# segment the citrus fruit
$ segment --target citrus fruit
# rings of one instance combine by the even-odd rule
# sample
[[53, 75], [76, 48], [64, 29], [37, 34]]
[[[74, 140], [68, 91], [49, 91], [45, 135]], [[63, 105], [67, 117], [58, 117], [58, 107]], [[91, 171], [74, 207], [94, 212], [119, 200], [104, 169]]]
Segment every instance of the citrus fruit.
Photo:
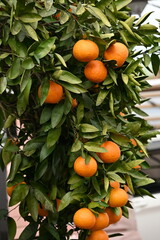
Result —
[[110, 181], [110, 183], [109, 183], [112, 188], [119, 188], [120, 187], [120, 183], [117, 181]]
[[44, 207], [39, 204], [38, 207], [38, 215], [44, 217], [44, 216], [47, 217], [48, 216], [48, 212], [47, 209], [46, 211]]
[[85, 239], [88, 240], [109, 240], [108, 234], [103, 230], [99, 230], [95, 231], [91, 232], [91, 234]]
[[120, 158], [121, 154], [121, 152], [119, 146], [115, 143], [111, 141], [107, 141], [105, 142], [100, 146], [106, 149], [107, 151], [108, 152], [100, 153], [98, 155], [103, 162], [106, 163], [111, 163], [115, 162]]
[[11, 198], [12, 193], [16, 186], [20, 185], [21, 184], [27, 184], [25, 182], [21, 182], [17, 184], [6, 188], [7, 192], [7, 193]]
[[91, 230], [93, 231], [98, 230], [105, 228], [109, 225], [109, 218], [108, 214], [103, 212], [104, 213], [99, 213], [97, 217], [96, 216], [96, 220], [95, 224]]
[[96, 43], [90, 40], [86, 39], [82, 39], [78, 41], [77, 41], [73, 47], [73, 55], [75, 58], [76, 59], [81, 62], [88, 62], [97, 58], [99, 54], [99, 49]]
[[96, 160], [92, 157], [90, 157], [90, 161], [87, 163], [86, 164], [85, 159], [80, 156], [75, 160], [74, 165], [74, 171], [79, 175], [83, 177], [90, 177], [94, 175], [97, 171], [97, 164]]
[[123, 65], [127, 58], [129, 54], [128, 48], [122, 43], [118, 42], [112, 44], [108, 47], [109, 48], [105, 50], [104, 54], [104, 58], [107, 60], [115, 60], [117, 65], [117, 67], [121, 67]]
[[135, 139], [130, 139], [130, 143], [131, 142], [133, 146], [137, 146], [137, 141], [136, 143]]
[[58, 211], [59, 206], [61, 202], [61, 200], [57, 198], [56, 199], [56, 207], [57, 211]]
[[128, 192], [129, 192], [129, 188], [126, 184], [123, 186], [125, 191]]
[[[45, 100], [45, 103], [49, 103], [53, 104], [57, 103], [61, 100], [63, 99], [63, 90], [62, 86], [52, 81], [50, 81], [50, 84], [47, 96]], [[38, 97], [41, 98], [41, 85], [38, 89]]]
[[75, 108], [78, 106], [78, 103], [76, 99], [74, 99], [76, 98], [72, 99], [72, 107]]
[[118, 215], [116, 215], [116, 213], [112, 211], [112, 209], [108, 207], [105, 209], [106, 214], [107, 213], [109, 217], [109, 224], [113, 224], [117, 222], [121, 219], [122, 215], [122, 211], [121, 207], [118, 207]]
[[86, 64], [86, 65], [84, 69], [84, 74], [87, 79], [92, 82], [97, 83], [103, 82], [106, 78], [108, 73], [107, 70], [108, 69], [104, 66], [103, 62], [102, 62], [98, 60], [93, 60]]
[[87, 208], [82, 208], [78, 210], [77, 210], [74, 215], [73, 217], [73, 221], [75, 225], [79, 228], [84, 229], [90, 229], [95, 225], [96, 219], [95, 215], [92, 212], [92, 211]]
[[128, 194], [125, 192], [126, 191], [120, 188], [115, 188], [111, 190], [109, 198], [109, 202], [108, 202], [110, 207], [121, 207], [125, 205], [128, 201]]

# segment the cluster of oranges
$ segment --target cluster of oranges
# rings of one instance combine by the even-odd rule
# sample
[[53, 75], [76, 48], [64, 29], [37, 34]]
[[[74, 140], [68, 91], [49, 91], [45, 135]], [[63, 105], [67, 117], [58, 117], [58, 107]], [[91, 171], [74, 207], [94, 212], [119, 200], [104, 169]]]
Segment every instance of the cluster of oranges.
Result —
[[[92, 82], [96, 83], [100, 83], [104, 81], [107, 78], [108, 72], [106, 67], [102, 61], [96, 59], [99, 55], [99, 49], [98, 45], [94, 42], [90, 40], [86, 39], [82, 39], [78, 41], [77, 41], [73, 47], [73, 55], [78, 61], [83, 62], [88, 62], [85, 67], [84, 70], [84, 74], [87, 79]], [[117, 67], [121, 67], [124, 63], [126, 60], [128, 56], [128, 49], [124, 44], [119, 42], [116, 42], [111, 45], [110, 45], [108, 49], [105, 50], [103, 56], [105, 60], [115, 60], [117, 65]]]
[[[127, 193], [128, 189], [124, 189], [120, 188], [120, 184], [115, 181], [110, 183], [111, 189], [108, 202], [109, 207], [107, 207], [104, 211], [100, 213], [96, 217], [90, 209], [86, 208], [82, 208], [77, 211], [74, 215], [73, 220], [75, 225], [80, 228], [85, 229], [90, 229], [90, 234], [87, 239], [88, 240], [96, 239], [97, 236], [101, 240], [101, 239], [106, 240], [108, 239], [108, 235], [103, 229], [116, 222], [120, 220], [122, 216], [122, 211], [121, 207], [125, 205], [128, 201], [128, 195]], [[74, 170], [79, 176], [86, 177], [90, 177], [96, 174], [98, 167], [96, 160], [92, 157], [90, 157], [90, 160], [87, 164], [85, 160], [81, 155], [74, 161]], [[120, 149], [118, 145], [112, 141], [106, 141], [100, 145], [105, 148], [107, 152], [101, 153], [97, 153], [100, 159], [105, 163], [112, 163], [118, 161], [121, 155]], [[118, 210], [118, 214], [115, 214], [111, 209], [116, 207]]]

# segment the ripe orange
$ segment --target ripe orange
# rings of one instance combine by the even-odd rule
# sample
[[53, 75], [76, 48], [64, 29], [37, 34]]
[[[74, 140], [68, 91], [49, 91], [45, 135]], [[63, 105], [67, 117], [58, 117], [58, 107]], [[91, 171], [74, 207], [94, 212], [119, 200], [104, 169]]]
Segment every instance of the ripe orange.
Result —
[[97, 171], [97, 164], [96, 160], [92, 157], [90, 157], [90, 160], [88, 164], [85, 163], [85, 159], [80, 156], [75, 160], [74, 165], [74, 171], [79, 175], [83, 177], [90, 177], [94, 175]]
[[142, 168], [140, 167], [142, 166], [138, 165], [134, 167], [133, 168], [133, 169], [140, 170]]
[[97, 58], [99, 54], [99, 49], [96, 43], [90, 40], [86, 39], [80, 39], [82, 40], [77, 41], [73, 47], [73, 55], [78, 61], [83, 62], [88, 62]]
[[105, 50], [104, 54], [104, 58], [107, 60], [115, 60], [117, 63], [117, 67], [121, 67], [123, 65], [127, 58], [129, 54], [128, 48], [122, 43], [118, 42], [116, 42], [109, 46], [109, 48]]
[[27, 184], [25, 182], [21, 182], [17, 184], [10, 187], [7, 187], [7, 189], [6, 187], [7, 193], [11, 198], [12, 193], [16, 186], [18, 186], [20, 184]]
[[96, 219], [95, 215], [92, 212], [92, 211], [87, 208], [82, 208], [75, 212], [75, 213], [73, 217], [73, 221], [75, 225], [79, 228], [86, 229], [90, 229], [95, 225]]
[[87, 79], [92, 82], [97, 83], [103, 82], [106, 78], [108, 73], [106, 68], [103, 63], [104, 62], [102, 62], [98, 60], [93, 60], [88, 63], [87, 64], [84, 69], [84, 74]]
[[110, 181], [110, 186], [113, 188], [119, 188], [120, 187], [120, 183], [117, 181]]
[[105, 210], [106, 214], [107, 213], [109, 217], [109, 224], [113, 224], [117, 222], [121, 219], [122, 215], [122, 211], [121, 207], [118, 207], [119, 211], [119, 214], [117, 215], [113, 212], [111, 208], [107, 207]]
[[124, 185], [124, 190], [127, 192], [129, 192], [129, 187], [126, 185]]
[[78, 103], [76, 99], [74, 99], [76, 98], [72, 99], [72, 107], [75, 108], [78, 106]]
[[109, 200], [108, 204], [109, 204], [110, 207], [121, 207], [125, 205], [128, 201], [128, 194], [125, 192], [126, 191], [120, 188], [114, 188], [116, 189], [112, 189], [110, 193]]
[[108, 234], [103, 230], [99, 230], [95, 231], [91, 232], [91, 234], [85, 239], [88, 240], [109, 240]]
[[[45, 100], [45, 103], [49, 103], [53, 104], [57, 103], [61, 100], [63, 99], [63, 90], [62, 86], [52, 81], [50, 81], [50, 85], [49, 89], [48, 94]], [[40, 99], [41, 95], [41, 85], [38, 89], [38, 96]]]
[[109, 225], [109, 217], [107, 213], [103, 212], [104, 213], [98, 213], [100, 214], [96, 217], [96, 221], [95, 224], [91, 230], [92, 231], [99, 230], [105, 228]]
[[120, 158], [121, 154], [121, 152], [119, 146], [115, 143], [111, 141], [107, 141], [105, 142], [100, 146], [103, 147], [107, 150], [107, 151], [108, 152], [100, 153], [98, 155], [104, 163], [111, 163], [115, 162]]
[[130, 139], [130, 143], [131, 142], [133, 146], [137, 146], [137, 141], [136, 143], [135, 139]]
[[38, 215], [44, 217], [44, 216], [47, 217], [48, 215], [48, 211], [46, 210], [45, 209], [42, 205], [42, 208], [39, 203], [38, 208]]

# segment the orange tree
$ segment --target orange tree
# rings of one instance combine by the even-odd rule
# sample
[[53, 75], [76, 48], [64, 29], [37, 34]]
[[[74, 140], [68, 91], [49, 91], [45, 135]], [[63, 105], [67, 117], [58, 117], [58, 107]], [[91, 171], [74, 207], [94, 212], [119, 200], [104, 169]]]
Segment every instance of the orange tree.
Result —
[[[121, 208], [124, 216], [128, 217], [128, 207], [131, 207], [127, 194], [123, 187], [127, 185], [129, 189], [129, 194], [152, 195], [143, 187], [154, 181], [142, 172], [143, 168], [149, 167], [145, 160], [147, 153], [145, 147], [149, 140], [157, 134], [143, 118], [146, 114], [136, 106], [146, 101], [141, 98], [140, 92], [148, 87], [146, 70], [156, 74], [159, 69], [159, 33], [156, 26], [146, 23], [149, 13], [139, 18], [130, 15], [129, 0], [92, 0], [88, 1], [64, 0], [1, 0], [0, 5], [0, 112], [1, 146], [0, 163], [3, 170], [9, 163], [11, 167], [7, 177], [7, 185], [10, 192], [9, 207], [18, 204], [20, 216], [29, 224], [20, 235], [19, 240], [36, 239], [69, 239], [72, 233], [76, 231], [81, 240], [100, 234], [107, 236], [102, 229], [96, 232], [90, 231], [99, 213], [103, 213], [106, 207], [119, 217]], [[14, 239], [16, 224], [12, 218], [8, 217], [10, 239]], [[83, 214], [78, 220], [78, 226], [73, 224], [74, 215], [81, 209], [87, 209], [88, 215]], [[120, 187], [115, 188], [109, 183], [113, 181], [119, 182]], [[89, 224], [90, 215], [92, 220]], [[80, 160], [75, 163], [76, 158]]]

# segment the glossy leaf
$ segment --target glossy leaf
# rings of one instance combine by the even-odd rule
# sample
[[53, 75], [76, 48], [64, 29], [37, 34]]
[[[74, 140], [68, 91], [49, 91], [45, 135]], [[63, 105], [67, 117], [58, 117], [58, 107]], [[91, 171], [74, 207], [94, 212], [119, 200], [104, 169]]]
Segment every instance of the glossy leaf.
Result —
[[29, 186], [26, 184], [20, 184], [16, 186], [12, 194], [11, 198], [9, 202], [9, 206], [11, 206], [15, 205], [20, 202], [24, 199], [25, 199], [25, 198], [28, 194], [29, 190]]
[[53, 107], [51, 118], [51, 124], [52, 128], [55, 128], [59, 123], [62, 119], [64, 111], [64, 104], [62, 103], [57, 104], [54, 108]]
[[50, 52], [54, 45], [56, 38], [57, 37], [52, 37], [48, 39], [40, 43], [40, 44], [35, 51], [34, 54], [38, 59], [40, 59], [44, 57]]
[[33, 240], [37, 231], [38, 225], [38, 223], [32, 222], [31, 223], [27, 225], [27, 226], [20, 235], [19, 238], [19, 240], [30, 240], [32, 238]]
[[72, 199], [72, 193], [71, 192], [67, 192], [62, 198], [59, 206], [58, 211], [61, 211], [65, 208], [71, 203]]
[[14, 219], [10, 217], [7, 218], [8, 228], [8, 240], [14, 240], [15, 238], [17, 228], [16, 223]]
[[55, 128], [57, 129], [52, 129], [48, 132], [47, 141], [47, 147], [49, 148], [53, 146], [54, 144], [55, 146], [55, 144], [58, 140], [60, 136], [61, 132], [61, 128]]
[[11, 182], [13, 180], [18, 170], [21, 163], [22, 159], [20, 154], [16, 154], [12, 161], [11, 166], [9, 177], [8, 177], [10, 180]]
[[93, 8], [90, 4], [86, 9], [93, 15], [99, 18], [106, 26], [110, 27], [111, 25], [109, 21], [106, 16], [99, 8], [94, 7]]
[[33, 40], [38, 41], [38, 39], [39, 41], [38, 36], [35, 30], [34, 31], [34, 27], [33, 29], [29, 24], [24, 24], [24, 26], [28, 34]]
[[22, 22], [27, 23], [31, 23], [36, 22], [41, 20], [41, 16], [35, 13], [26, 13], [18, 17]]
[[38, 217], [38, 202], [35, 197], [33, 193], [31, 192], [30, 192], [27, 197], [27, 206], [30, 213], [34, 221], [36, 222]]
[[60, 80], [73, 84], [78, 84], [82, 82], [78, 77], [67, 71], [63, 70], [62, 69], [60, 76], [59, 75], [59, 80]]

